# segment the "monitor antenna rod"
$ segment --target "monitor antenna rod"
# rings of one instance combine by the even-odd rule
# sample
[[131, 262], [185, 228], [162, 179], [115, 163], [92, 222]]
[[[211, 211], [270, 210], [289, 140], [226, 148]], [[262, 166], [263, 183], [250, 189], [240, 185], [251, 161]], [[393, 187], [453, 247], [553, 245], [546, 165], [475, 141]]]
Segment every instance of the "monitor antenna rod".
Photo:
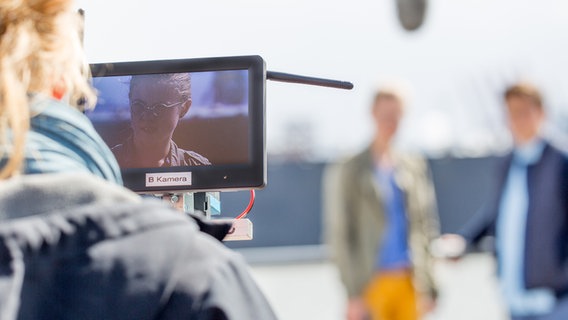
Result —
[[328, 87], [350, 90], [355, 86], [350, 82], [319, 78], [298, 75], [286, 73], [270, 71], [266, 71], [266, 76], [267, 80], [271, 80], [275, 81], [293, 83], [312, 85]]

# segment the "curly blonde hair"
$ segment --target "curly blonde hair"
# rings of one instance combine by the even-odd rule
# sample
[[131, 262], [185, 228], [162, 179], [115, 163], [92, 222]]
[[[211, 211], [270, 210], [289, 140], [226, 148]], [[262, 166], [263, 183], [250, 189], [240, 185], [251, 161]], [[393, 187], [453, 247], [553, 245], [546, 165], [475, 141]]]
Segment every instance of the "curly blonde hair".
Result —
[[94, 105], [96, 101], [95, 93], [89, 82], [90, 71], [82, 49], [82, 17], [74, 8], [74, 0], [1, 0], [0, 5], [0, 142], [2, 149], [0, 156], [7, 158], [7, 162], [0, 171], [0, 180], [19, 174], [23, 165], [26, 136], [30, 126], [29, 94], [37, 93], [52, 96], [55, 90], [63, 91], [70, 104], [79, 109]]

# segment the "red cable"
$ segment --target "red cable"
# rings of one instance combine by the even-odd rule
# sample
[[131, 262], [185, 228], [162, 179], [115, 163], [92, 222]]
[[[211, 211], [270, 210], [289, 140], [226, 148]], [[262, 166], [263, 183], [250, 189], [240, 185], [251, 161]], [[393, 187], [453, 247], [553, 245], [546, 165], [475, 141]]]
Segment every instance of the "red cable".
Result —
[[236, 217], [236, 219], [240, 219], [244, 217], [249, 213], [253, 206], [255, 201], [255, 192], [254, 190], [250, 190], [250, 198], [249, 203], [245, 210]]

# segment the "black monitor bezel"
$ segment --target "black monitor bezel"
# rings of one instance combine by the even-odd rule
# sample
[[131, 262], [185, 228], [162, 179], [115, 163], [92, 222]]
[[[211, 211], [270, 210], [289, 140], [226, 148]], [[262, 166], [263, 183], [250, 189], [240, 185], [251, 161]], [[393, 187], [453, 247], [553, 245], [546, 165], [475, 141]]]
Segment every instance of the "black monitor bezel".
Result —
[[[199, 58], [164, 60], [137, 61], [104, 63], [94, 63], [90, 65], [92, 77], [122, 76], [142, 74], [218, 71], [231, 70], [248, 70], [249, 78], [249, 124], [250, 162], [243, 164], [182, 167], [165, 167], [126, 169], [120, 168], [125, 186], [135, 192], [149, 194], [166, 194], [188, 192], [245, 190], [262, 188], [266, 185], [267, 177], [265, 95], [266, 73], [265, 63], [261, 56], [242, 56]], [[192, 184], [180, 186], [147, 187], [145, 181], [147, 173], [174, 172], [184, 172], [188, 170], [192, 172]]]

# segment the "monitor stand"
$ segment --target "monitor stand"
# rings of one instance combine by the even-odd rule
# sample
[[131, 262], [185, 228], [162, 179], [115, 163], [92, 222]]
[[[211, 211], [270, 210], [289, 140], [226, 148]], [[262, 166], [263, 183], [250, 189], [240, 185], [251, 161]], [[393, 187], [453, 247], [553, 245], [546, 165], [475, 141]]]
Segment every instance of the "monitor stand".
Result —
[[213, 218], [213, 216], [218, 216], [221, 212], [220, 192], [197, 192], [191, 193], [187, 193], [159, 195], [161, 199], [167, 202], [173, 207], [183, 212], [200, 215], [206, 219], [221, 221], [228, 221], [232, 222], [232, 228], [223, 240], [224, 241], [251, 240], [253, 239], [253, 225], [250, 219], [242, 218], [237, 219], [225, 218]]

